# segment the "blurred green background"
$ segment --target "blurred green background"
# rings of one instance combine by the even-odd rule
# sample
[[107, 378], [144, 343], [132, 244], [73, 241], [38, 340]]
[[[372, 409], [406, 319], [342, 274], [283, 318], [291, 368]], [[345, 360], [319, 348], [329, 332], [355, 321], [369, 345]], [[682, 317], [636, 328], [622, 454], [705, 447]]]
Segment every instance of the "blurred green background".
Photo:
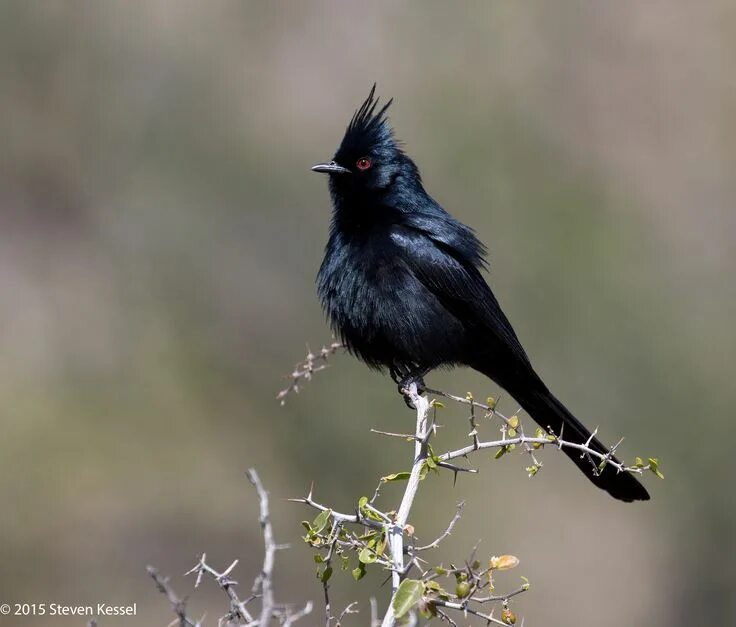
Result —
[[[561, 399], [610, 443], [624, 435], [623, 456], [658, 455], [667, 480], [647, 480], [653, 501], [625, 506], [592, 489], [562, 457], [547, 451], [543, 472], [527, 480], [521, 455], [477, 462], [480, 476], [429, 478], [412, 518], [422, 539], [437, 536], [463, 498], [467, 514], [435, 560], [462, 559], [481, 537], [481, 555], [515, 553], [522, 566], [498, 584], [515, 586], [517, 572], [530, 578], [533, 589], [513, 606], [529, 625], [723, 625], [736, 623], [734, 457], [730, 441], [736, 393], [733, 379], [736, 348], [736, 10], [730, 2], [411, 2], [172, 2], [3, 2], [0, 8], [0, 452], [0, 602], [138, 603], [136, 619], [104, 619], [99, 625], [165, 625], [174, 617], [144, 572], [148, 562], [171, 574], [178, 593], [190, 593], [194, 581], [180, 576], [203, 550], [221, 567], [238, 557], [236, 577], [247, 590], [262, 558], [256, 502], [243, 471], [255, 465], [271, 492], [277, 539], [294, 547], [278, 555], [277, 601], [319, 603], [305, 624], [321, 624], [320, 590], [298, 521], [313, 515], [284, 500], [316, 484], [316, 497], [347, 510], [386, 473], [404, 469], [411, 454], [405, 445], [368, 434], [371, 427], [406, 431], [413, 421], [390, 382], [344, 355], [281, 409], [274, 400], [294, 362], [330, 338], [313, 289], [329, 224], [329, 201], [324, 178], [309, 172], [310, 165], [331, 156], [350, 116], [376, 80], [382, 96], [396, 98], [390, 116], [434, 196], [489, 243], [492, 284], [540, 373]], [[335, 602], [358, 599], [364, 611], [348, 624], [368, 624], [368, 596], [388, 594], [377, 575], [358, 586], [347, 576], [334, 580]], [[432, 374], [430, 384], [483, 397], [498, 390], [473, 372]], [[191, 613], [214, 625], [227, 603], [209, 581], [191, 599]], [[468, 430], [463, 409], [447, 408], [440, 442], [459, 442]], [[79, 619], [0, 617], [1, 625], [82, 625]], [[385, 490], [387, 507], [399, 492]]]

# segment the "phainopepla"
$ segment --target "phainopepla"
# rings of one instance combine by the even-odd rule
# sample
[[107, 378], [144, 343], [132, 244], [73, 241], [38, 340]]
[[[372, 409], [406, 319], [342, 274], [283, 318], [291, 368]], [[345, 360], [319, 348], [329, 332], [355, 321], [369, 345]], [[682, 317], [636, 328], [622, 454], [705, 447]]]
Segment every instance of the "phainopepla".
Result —
[[[315, 165], [312, 170], [328, 174], [333, 210], [329, 240], [317, 280], [320, 299], [333, 327], [351, 352], [373, 368], [387, 369], [401, 388], [413, 381], [423, 386], [423, 376], [436, 367], [466, 365], [484, 374], [510, 393], [540, 426], [579, 444], [587, 442], [592, 434], [553, 396], [532, 368], [530, 361], [481, 272], [486, 268], [485, 248], [472, 229], [452, 217], [425, 191], [417, 166], [402, 150], [385, 115], [391, 101], [378, 109], [374, 85], [367, 99], [355, 113], [332, 161]], [[564, 448], [567, 455], [593, 483], [617, 499], [627, 502], [650, 499], [646, 490], [633, 476], [608, 466], [596, 475], [589, 459], [581, 458], [580, 451]], [[589, 445], [603, 454], [608, 450], [594, 437]]]

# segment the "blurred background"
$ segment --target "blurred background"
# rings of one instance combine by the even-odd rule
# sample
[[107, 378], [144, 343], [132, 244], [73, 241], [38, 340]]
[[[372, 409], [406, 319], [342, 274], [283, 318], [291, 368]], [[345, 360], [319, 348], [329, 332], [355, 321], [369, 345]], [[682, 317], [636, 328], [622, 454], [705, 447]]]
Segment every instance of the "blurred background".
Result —
[[[382, 97], [394, 97], [391, 120], [421, 169], [429, 192], [489, 243], [492, 285], [539, 371], [559, 397], [610, 444], [625, 434], [622, 455], [659, 456], [666, 480], [646, 477], [653, 501], [624, 506], [591, 487], [564, 458], [548, 450], [542, 473], [528, 480], [523, 455], [477, 460], [479, 476], [429, 477], [412, 518], [422, 539], [438, 536], [463, 498], [466, 516], [434, 559], [461, 561], [481, 537], [480, 556], [515, 553], [522, 565], [497, 583], [509, 590], [525, 574], [533, 588], [513, 605], [529, 625], [723, 625], [736, 623], [734, 457], [730, 441], [736, 394], [733, 378], [736, 349], [736, 7], [727, 1], [610, 3], [407, 2], [3, 2], [0, 11], [0, 559], [0, 602], [138, 604], [136, 619], [103, 619], [99, 625], [166, 625], [174, 616], [145, 573], [148, 562], [170, 575], [177, 593], [191, 593], [194, 580], [181, 576], [204, 550], [215, 566], [241, 559], [234, 576], [248, 590], [263, 555], [255, 496], [243, 473], [254, 465], [270, 490], [277, 540], [293, 544], [277, 558], [277, 601], [317, 601], [315, 613], [301, 624], [322, 624], [321, 593], [299, 521], [314, 514], [284, 500], [315, 486], [315, 497], [345, 510], [374, 489], [378, 476], [404, 469], [411, 454], [406, 445], [369, 434], [370, 427], [401, 431], [414, 423], [391, 382], [344, 355], [281, 408], [275, 399], [294, 363], [331, 338], [313, 289], [331, 214], [325, 180], [309, 166], [332, 155], [351, 115], [376, 80]], [[369, 595], [387, 596], [378, 574], [358, 584], [347, 574], [333, 581], [335, 604], [359, 599], [363, 612], [348, 624], [367, 624]], [[459, 393], [498, 394], [496, 387], [468, 370], [429, 376], [429, 384]], [[191, 597], [191, 613], [214, 625], [227, 606], [221, 591], [208, 581]], [[463, 440], [468, 430], [465, 410], [445, 409], [440, 448]], [[0, 617], [0, 625], [80, 625], [80, 619]], [[394, 487], [384, 491], [387, 508], [400, 494]]]

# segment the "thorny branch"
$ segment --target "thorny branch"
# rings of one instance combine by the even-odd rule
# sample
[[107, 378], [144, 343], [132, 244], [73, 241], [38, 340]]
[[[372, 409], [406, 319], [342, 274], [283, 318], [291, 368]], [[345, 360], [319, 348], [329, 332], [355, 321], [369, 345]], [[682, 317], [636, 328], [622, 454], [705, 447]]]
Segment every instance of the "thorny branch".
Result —
[[187, 616], [186, 611], [186, 600], [178, 597], [169, 583], [169, 578], [161, 576], [154, 566], [147, 566], [147, 571], [154, 581], [158, 590], [167, 597], [171, 605], [172, 610], [177, 617], [177, 621], [180, 627], [200, 627], [201, 623], [198, 621], [194, 621]]
[[334, 339], [328, 346], [323, 346], [317, 354], [313, 353], [307, 346], [307, 354], [305, 360], [296, 364], [290, 376], [291, 380], [288, 386], [280, 391], [277, 395], [277, 400], [279, 400], [281, 405], [285, 404], [287, 396], [291, 393], [299, 393], [301, 381], [310, 381], [315, 373], [327, 368], [328, 361], [331, 356], [344, 347], [344, 345]]
[[[259, 498], [260, 508], [260, 521], [265, 545], [263, 565], [261, 571], [254, 581], [250, 595], [244, 599], [240, 598], [236, 589], [238, 583], [230, 576], [238, 563], [237, 559], [221, 572], [208, 564], [204, 553], [194, 567], [184, 575], [196, 574], [194, 588], [198, 588], [205, 576], [211, 577], [227, 596], [230, 604], [230, 610], [218, 620], [218, 626], [227, 626], [266, 627], [274, 618], [283, 626], [288, 627], [311, 612], [313, 603], [309, 602], [298, 610], [286, 605], [277, 605], [274, 601], [272, 577], [276, 551], [287, 546], [275, 544], [270, 520], [268, 494], [255, 470], [250, 468], [247, 473], [248, 479], [255, 488]], [[159, 591], [166, 595], [177, 618], [176, 622], [182, 627], [201, 627], [202, 621], [194, 621], [186, 615], [186, 600], [178, 597], [170, 586], [168, 578], [162, 578], [154, 567], [148, 566], [148, 573], [154, 580]], [[260, 598], [260, 611], [256, 614], [248, 609], [248, 605]]]
[[[462, 567], [429, 566], [419, 554], [438, 546], [451, 534], [462, 515], [463, 503], [459, 504], [454, 516], [439, 537], [425, 545], [416, 544], [414, 526], [409, 523], [409, 516], [420, 484], [430, 471], [477, 472], [473, 469], [449, 463], [484, 450], [496, 449], [496, 459], [519, 447], [531, 458], [528, 475], [535, 476], [543, 466], [537, 455], [544, 447], [576, 449], [589, 460], [595, 474], [609, 464], [618, 471], [641, 474], [648, 470], [661, 477], [656, 459], [650, 457], [647, 464], [639, 458], [631, 465], [615, 461], [613, 455], [621, 441], [602, 454], [590, 447], [592, 438], [583, 444], [564, 439], [564, 433], [555, 434], [538, 428], [533, 437], [526, 434], [518, 412], [508, 417], [497, 410], [497, 401], [489, 397], [487, 404], [476, 402], [470, 394], [464, 398], [438, 390], [426, 389], [427, 393], [469, 406], [470, 444], [441, 454], [435, 453], [430, 442], [437, 432], [436, 412], [442, 405], [419, 394], [415, 383], [402, 391], [417, 411], [414, 434], [370, 430], [380, 435], [405, 440], [415, 446], [410, 470], [383, 477], [371, 498], [361, 496], [354, 514], [342, 513], [314, 500], [312, 488], [306, 497], [290, 500], [308, 505], [319, 513], [313, 523], [303, 523], [308, 531], [303, 540], [317, 550], [318, 576], [323, 584], [326, 607], [326, 627], [331, 627], [332, 618], [327, 584], [333, 572], [333, 563], [342, 561], [344, 569], [357, 555], [358, 565], [352, 572], [356, 580], [363, 578], [367, 566], [375, 564], [390, 572], [392, 586], [391, 599], [381, 621], [376, 600], [371, 599], [371, 626], [392, 627], [408, 613], [410, 624], [416, 623], [416, 612], [426, 619], [437, 617], [451, 625], [457, 625], [448, 612], [457, 611], [483, 619], [487, 623], [510, 625], [517, 621], [509, 606], [510, 600], [529, 589], [528, 582], [505, 594], [494, 594], [494, 573], [516, 567], [518, 559], [510, 555], [490, 558], [486, 568], [475, 558], [475, 548]], [[377, 504], [383, 483], [407, 481], [398, 509], [382, 511]], [[499, 420], [500, 438], [485, 439], [480, 436], [481, 428], [494, 420]], [[454, 593], [442, 587], [440, 580], [455, 577]], [[484, 609], [485, 604], [499, 604], [495, 609]], [[408, 578], [412, 570], [418, 573], [418, 579]], [[291, 390], [287, 389], [278, 396], [282, 399]]]

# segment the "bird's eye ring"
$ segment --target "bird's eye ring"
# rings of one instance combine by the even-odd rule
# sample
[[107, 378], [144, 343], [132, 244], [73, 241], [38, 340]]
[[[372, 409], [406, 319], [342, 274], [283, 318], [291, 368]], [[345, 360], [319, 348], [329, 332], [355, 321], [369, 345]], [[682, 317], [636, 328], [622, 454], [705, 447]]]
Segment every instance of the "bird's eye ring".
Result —
[[356, 165], [359, 170], [366, 170], [370, 168], [372, 164], [371, 160], [367, 157], [361, 157], [361, 158], [357, 160]]

